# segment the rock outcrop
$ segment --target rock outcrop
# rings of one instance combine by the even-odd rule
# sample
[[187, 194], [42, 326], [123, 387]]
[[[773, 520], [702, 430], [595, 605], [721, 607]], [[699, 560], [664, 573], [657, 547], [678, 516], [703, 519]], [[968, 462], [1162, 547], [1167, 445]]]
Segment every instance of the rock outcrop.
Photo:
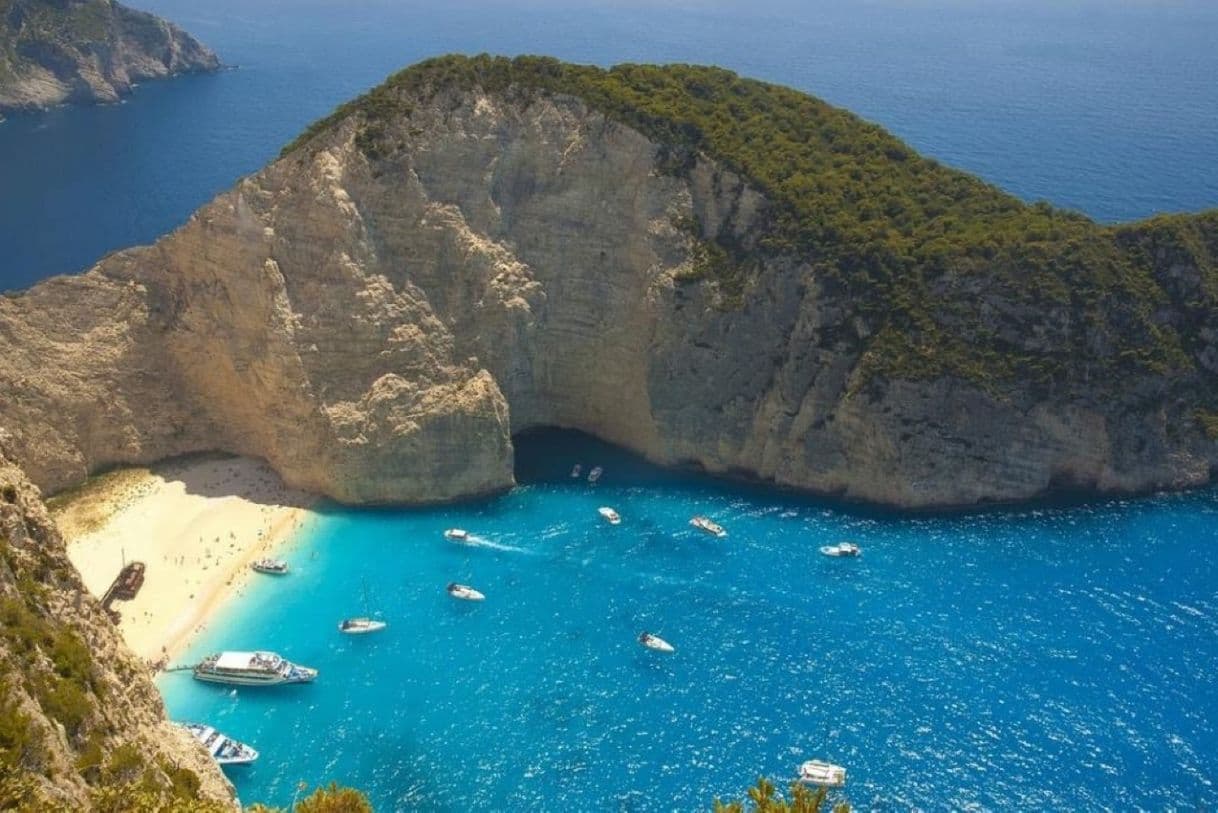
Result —
[[[1112, 231], [1051, 211], [1113, 258], [1134, 257], [1147, 302], [1133, 302], [1118, 288], [1085, 295], [1005, 272], [941, 262], [938, 276], [916, 271], [926, 310], [913, 312], [893, 287], [862, 291], [845, 272], [846, 255], [774, 243], [786, 199], [713, 150], [670, 144], [602, 99], [529, 86], [526, 80], [454, 80], [428, 66], [411, 70], [315, 127], [279, 160], [225, 192], [157, 245], [115, 253], [81, 276], [54, 279], [0, 302], [0, 416], [35, 483], [54, 491], [101, 467], [212, 448], [265, 458], [291, 483], [351, 503], [429, 502], [491, 492], [512, 485], [512, 433], [540, 425], [578, 428], [663, 463], [756, 478], [799, 489], [896, 506], [929, 507], [1028, 498], [1058, 487], [1121, 492], [1204, 483], [1218, 458], [1209, 411], [1216, 405], [1218, 215], [1170, 219]], [[877, 129], [848, 118], [876, 143], [874, 153], [901, 172], [937, 173], [928, 180], [1018, 214], [1027, 208], [976, 181], [919, 159]], [[1100, 285], [1108, 266], [1071, 266], [1062, 260], [1061, 277]], [[1143, 333], [1172, 349], [1167, 361], [1136, 342]], [[768, 94], [767, 87], [716, 72], [730, 86]]]
[[9, 458], [4, 436], [0, 435], [0, 636], [0, 807], [27, 810], [167, 809], [175, 802], [190, 802], [189, 810], [211, 811], [236, 809], [234, 792], [212, 759], [188, 734], [170, 725], [148, 669], [123, 643], [117, 629], [82, 584], [66, 554], [63, 541], [40, 500], [40, 494]]
[[0, 0], [0, 112], [39, 109], [66, 102], [114, 102], [131, 92], [134, 83], [183, 73], [213, 71], [220, 67], [215, 54], [177, 26], [146, 12], [137, 11], [108, 0]]

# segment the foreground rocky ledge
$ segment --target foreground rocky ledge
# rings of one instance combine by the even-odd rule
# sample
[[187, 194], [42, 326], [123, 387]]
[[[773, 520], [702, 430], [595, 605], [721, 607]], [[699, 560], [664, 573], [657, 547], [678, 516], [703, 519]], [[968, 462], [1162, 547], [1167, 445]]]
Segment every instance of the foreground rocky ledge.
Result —
[[65, 102], [114, 102], [130, 93], [134, 83], [184, 73], [217, 70], [220, 64], [215, 54], [177, 26], [148, 13], [137, 11], [108, 0], [0, 0], [0, 112], [41, 109]]
[[[144, 463], [193, 451], [219, 450], [266, 459], [290, 485], [352, 503], [440, 502], [512, 486], [512, 433], [541, 425], [579, 429], [665, 464], [688, 465], [891, 506], [924, 507], [1025, 499], [1057, 486], [1124, 492], [1204, 483], [1218, 457], [1213, 438], [1218, 326], [1213, 316], [1218, 217], [1176, 218], [1110, 231], [1079, 217], [1026, 206], [975, 180], [925, 161], [879, 130], [807, 97], [709, 69], [631, 68], [612, 74], [551, 63], [453, 58], [414, 68], [314, 128], [277, 162], [226, 192], [157, 244], [112, 255], [81, 276], [52, 279], [0, 303], [0, 415], [32, 479], [53, 491], [115, 463]], [[733, 169], [703, 125], [677, 125], [597, 95], [610, 79], [624, 85], [669, 82], [678, 105], [739, 94], [739, 126], [788, 104], [799, 106], [798, 123], [828, 132], [823, 183], [876, 186], [889, 177], [961, 207], [961, 214], [888, 227], [927, 261], [902, 275], [869, 258], [879, 241], [848, 243], [840, 226], [783, 242], [777, 225], [790, 221], [791, 193]], [[957, 259], [920, 235], [928, 229], [953, 240], [985, 239], [1002, 217], [1032, 224], [1012, 249], [981, 247]], [[589, 99], [553, 87], [576, 72]], [[1096, 262], [1070, 252], [1074, 243], [1095, 247]], [[875, 224], [853, 204], [840, 213]]]

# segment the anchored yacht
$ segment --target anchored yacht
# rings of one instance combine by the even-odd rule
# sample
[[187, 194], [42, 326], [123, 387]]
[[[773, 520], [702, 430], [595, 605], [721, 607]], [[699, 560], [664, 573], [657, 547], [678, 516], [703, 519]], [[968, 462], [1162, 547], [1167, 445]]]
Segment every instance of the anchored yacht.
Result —
[[667, 653], [671, 653], [675, 652], [675, 647], [663, 639], [656, 635], [644, 631], [639, 637], [639, 641], [643, 646], [656, 651]]
[[861, 550], [857, 544], [849, 542], [842, 542], [835, 545], [824, 546], [820, 548], [820, 552], [824, 555], [834, 557], [856, 557], [861, 554]]
[[819, 760], [810, 760], [805, 762], [800, 766], [799, 777], [800, 782], [826, 787], [840, 787], [846, 783], [846, 768]]
[[278, 559], [264, 558], [252, 562], [250, 566], [256, 572], [274, 575], [283, 575], [289, 572], [289, 567], [286, 561]]
[[481, 601], [485, 600], [485, 595], [479, 591], [469, 586], [460, 584], [454, 582], [447, 585], [446, 591], [453, 598], [469, 601]]
[[724, 537], [728, 534], [724, 528], [711, 520], [703, 516], [696, 516], [690, 519], [690, 525], [706, 533], [716, 537]]
[[620, 516], [612, 507], [601, 507], [597, 509], [601, 517], [605, 519], [610, 525], [618, 525], [622, 521]]

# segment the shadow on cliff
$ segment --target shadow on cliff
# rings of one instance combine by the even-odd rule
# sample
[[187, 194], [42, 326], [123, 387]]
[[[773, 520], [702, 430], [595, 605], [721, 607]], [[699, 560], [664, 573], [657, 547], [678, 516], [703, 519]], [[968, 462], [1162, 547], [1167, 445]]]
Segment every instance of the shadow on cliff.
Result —
[[275, 470], [263, 460], [217, 452], [207, 452], [186, 455], [165, 460], [150, 466], [151, 471], [163, 478], [168, 483], [181, 483], [188, 494], [217, 499], [232, 497], [267, 506], [312, 507], [320, 501], [315, 495], [286, 485]]

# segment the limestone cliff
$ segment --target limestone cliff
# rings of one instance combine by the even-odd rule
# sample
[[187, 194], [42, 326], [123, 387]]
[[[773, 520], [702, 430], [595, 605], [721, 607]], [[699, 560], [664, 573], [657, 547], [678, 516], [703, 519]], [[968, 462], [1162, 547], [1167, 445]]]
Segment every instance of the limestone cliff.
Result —
[[39, 109], [65, 102], [113, 102], [130, 93], [134, 83], [183, 73], [215, 70], [220, 66], [216, 55], [180, 28], [151, 14], [130, 9], [110, 0], [0, 0], [0, 112]]
[[809, 97], [711, 69], [625, 67], [607, 72], [546, 61], [448, 58], [410, 69], [308, 131], [282, 158], [217, 198], [158, 244], [114, 254], [81, 276], [56, 279], [0, 301], [0, 415], [35, 482], [56, 490], [103, 466], [213, 448], [267, 459], [287, 482], [353, 503], [451, 500], [512, 485], [512, 433], [542, 425], [578, 428], [670, 464], [759, 478], [790, 487], [897, 506], [941, 506], [1026, 498], [1060, 486], [1119, 492], [1204, 483], [1215, 463], [1218, 354], [1218, 215], [1162, 219], [1112, 230], [1046, 207], [1029, 207], [971, 178], [918, 157], [888, 134]]
[[64, 545], [35, 488], [14, 465], [0, 435], [0, 711], [0, 808], [19, 807], [24, 810], [165, 809], [216, 811], [236, 808], [231, 788], [209, 756], [190, 737], [166, 722], [163, 705], [146, 666], [127, 649], [112, 623], [84, 587], [66, 555]]

